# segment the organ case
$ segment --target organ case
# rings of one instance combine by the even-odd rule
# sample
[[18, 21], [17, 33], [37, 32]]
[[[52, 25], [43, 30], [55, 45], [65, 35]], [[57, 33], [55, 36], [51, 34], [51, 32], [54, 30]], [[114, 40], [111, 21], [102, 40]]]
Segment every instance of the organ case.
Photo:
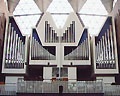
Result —
[[108, 16], [106, 19], [106, 20], [99, 33], [98, 36], [96, 36], [92, 37], [91, 46], [92, 44], [93, 59], [92, 57], [93, 61], [94, 74], [117, 74], [119, 72], [118, 69], [118, 59], [117, 52], [116, 37], [115, 26], [114, 21], [112, 17], [113, 16]]
[[2, 69], [2, 73], [8, 73], [23, 74], [26, 72], [26, 67], [25, 63], [27, 63], [26, 52], [26, 42], [27, 38], [24, 36], [22, 34], [13, 16], [9, 16], [7, 21], [6, 24], [6, 29], [5, 33], [4, 46], [3, 56]]

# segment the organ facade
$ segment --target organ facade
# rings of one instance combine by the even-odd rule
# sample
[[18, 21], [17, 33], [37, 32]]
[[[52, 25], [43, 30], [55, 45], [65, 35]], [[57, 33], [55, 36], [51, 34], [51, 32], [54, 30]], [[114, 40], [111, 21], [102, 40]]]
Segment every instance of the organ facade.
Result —
[[28, 39], [24, 36], [22, 34], [13, 16], [10, 15], [6, 21], [7, 21], [6, 24], [5, 36], [4, 43], [3, 55], [2, 66], [2, 73], [12, 73], [10, 74], [15, 73], [21, 74], [24, 73], [25, 75], [26, 71], [26, 66], [25, 61], [26, 63], [26, 41]]
[[[108, 16], [99, 33], [98, 36], [94, 36], [90, 37], [89, 33], [88, 28], [85, 27], [84, 24], [81, 19], [76, 13], [72, 12], [73, 13], [70, 13], [68, 18], [63, 28], [62, 29], [58, 29], [54, 23], [54, 22], [50, 13], [44, 13], [41, 18], [36, 27], [33, 27], [32, 30], [30, 37], [26, 36], [23, 36], [14, 18], [14, 16], [9, 15], [6, 24], [5, 36], [4, 45], [3, 55], [2, 66], [2, 73], [9, 74], [14, 74], [16, 75], [21, 74], [25, 75], [25, 79], [31, 78], [34, 79], [34, 77], [41, 79], [39, 80], [48, 81], [55, 81], [59, 80], [72, 81], [87, 80], [89, 77], [89, 80], [95, 80], [95, 74], [97, 79], [98, 78], [104, 79], [105, 78], [101, 76], [101, 74], [107, 76], [111, 75], [110, 79], [111, 78], [114, 79], [114, 75], [112, 74], [117, 74], [119, 73], [118, 64], [116, 38], [114, 23], [112, 16]], [[83, 73], [85, 73], [85, 76], [83, 76]], [[111, 83], [116, 81], [113, 80]], [[32, 72], [32, 71], [36, 71], [37, 72]]]
[[[108, 16], [103, 26], [100, 31], [99, 35], [95, 37], [93, 37], [94, 39], [94, 44], [95, 46], [93, 47], [94, 55], [94, 70], [95, 74], [112, 74], [119, 73], [118, 64], [117, 48], [116, 41], [116, 34], [114, 25], [114, 21], [112, 17], [113, 16]], [[103, 71], [104, 70], [106, 71]]]
[[[88, 93], [93, 95], [94, 93], [98, 95], [98, 93], [108, 95], [109, 92], [112, 95], [120, 95], [120, 86], [116, 84], [120, 84], [120, 70], [119, 72], [120, 64], [120, 50], [119, 52], [120, 45], [119, 41], [120, 33], [119, 35], [120, 19], [120, 11], [119, 9], [120, 1], [118, 0], [113, 11], [111, 6], [113, 2], [113, 0], [106, 2], [102, 0], [100, 1], [109, 13], [104, 15], [92, 14], [88, 12], [88, 14], [84, 14], [79, 12], [83, 5], [89, 2], [89, 0], [68, 0], [74, 12], [68, 12], [62, 13], [57, 12], [57, 13], [46, 11], [52, 0], [33, 0], [41, 11], [42, 13], [25, 14], [19, 15], [17, 12], [17, 15], [13, 14], [15, 9], [21, 0], [1, 0], [0, 3], [0, 95], [18, 93], [61, 93], [61, 92], [69, 94], [70, 93], [76, 93], [76, 96], [82, 93]], [[93, 36], [90, 35], [90, 28], [86, 26], [83, 21], [82, 15], [87, 15], [91, 17], [93, 16], [104, 17], [106, 18], [104, 22], [101, 26], [97, 35]], [[20, 16], [25, 16], [32, 17], [40, 15], [39, 19], [34, 27], [33, 25], [30, 32], [29, 30], [30, 35], [24, 35], [16, 18]], [[68, 16], [67, 20], [62, 28], [61, 27], [57, 28], [55, 23], [56, 23], [53, 19], [54, 15], [64, 15]], [[58, 2], [57, 0], [53, 0], [54, 2]], [[24, 24], [28, 27], [28, 23]], [[61, 0], [59, 3], [63, 2]]]

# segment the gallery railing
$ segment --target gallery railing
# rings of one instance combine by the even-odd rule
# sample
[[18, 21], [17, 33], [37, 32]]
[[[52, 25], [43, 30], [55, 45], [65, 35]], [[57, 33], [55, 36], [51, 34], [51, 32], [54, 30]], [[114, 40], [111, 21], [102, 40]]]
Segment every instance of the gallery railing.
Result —
[[120, 85], [110, 85], [104, 84], [104, 95], [107, 96], [119, 96], [120, 94]]
[[13, 83], [2, 85], [0, 85], [0, 94], [1, 96], [6, 95], [16, 95], [16, 93], [59, 93], [60, 91], [60, 86], [64, 87], [63, 88], [63, 93], [104, 93], [105, 96], [116, 96], [120, 95], [120, 85], [115, 85], [105, 84], [104, 85], [102, 81], [81, 81], [75, 82], [59, 81], [51, 82], [35, 81], [25, 81], [21, 79], [20, 81], [19, 79], [17, 84], [11, 84]]
[[16, 84], [9, 83], [11, 84], [0, 85], [0, 94], [1, 96], [6, 95], [10, 95], [8, 96], [12, 95], [16, 95], [17, 89], [17, 88]]
[[63, 91], [61, 92], [66, 93], [103, 93], [103, 85], [102, 81], [81, 81], [75, 82], [59, 81], [50, 82], [34, 81], [28, 81], [18, 80], [17, 92], [20, 93], [59, 93], [60, 91], [60, 86], [64, 87], [63, 88]]

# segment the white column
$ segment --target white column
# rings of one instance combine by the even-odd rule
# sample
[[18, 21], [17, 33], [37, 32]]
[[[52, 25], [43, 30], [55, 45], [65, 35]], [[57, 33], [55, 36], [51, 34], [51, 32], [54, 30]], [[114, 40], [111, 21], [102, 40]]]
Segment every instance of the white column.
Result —
[[68, 81], [76, 81], [77, 77], [77, 72], [76, 67], [68, 67]]

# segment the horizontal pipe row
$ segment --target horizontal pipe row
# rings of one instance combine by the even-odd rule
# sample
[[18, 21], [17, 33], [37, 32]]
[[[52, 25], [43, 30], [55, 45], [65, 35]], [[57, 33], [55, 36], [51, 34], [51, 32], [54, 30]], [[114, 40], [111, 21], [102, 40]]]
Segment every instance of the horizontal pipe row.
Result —
[[102, 37], [96, 45], [96, 53], [95, 51], [96, 55], [96, 64], [97, 64], [96, 66], [98, 69], [101, 68], [99, 69], [104, 68], [102, 69], [107, 68], [109, 68], [107, 69], [112, 68], [112, 69], [115, 68], [115, 55], [114, 48], [113, 37], [112, 26], [111, 24], [109, 29], [107, 29], [107, 33], [106, 31], [104, 36], [102, 36]]
[[18, 35], [14, 27], [11, 26], [11, 23], [9, 23], [9, 25], [6, 39], [7, 41], [6, 45], [6, 49], [5, 53], [6, 51], [5, 56], [5, 68], [24, 68], [24, 64], [25, 54], [25, 45], [24, 45], [22, 40], [21, 39]]
[[88, 38], [86, 38], [77, 48], [63, 58], [66, 60], [89, 60], [89, 49], [88, 42]]
[[58, 37], [56, 32], [55, 34], [55, 31], [52, 26], [51, 28], [49, 23], [48, 25], [48, 21], [45, 21], [45, 42], [48, 43], [55, 43], [59, 42], [59, 37]]
[[33, 36], [32, 38], [32, 43], [31, 48], [32, 48], [31, 52], [31, 56], [32, 58], [30, 59], [35, 60], [55, 60], [56, 57], [49, 52], [49, 51], [42, 47], [42, 46]]

